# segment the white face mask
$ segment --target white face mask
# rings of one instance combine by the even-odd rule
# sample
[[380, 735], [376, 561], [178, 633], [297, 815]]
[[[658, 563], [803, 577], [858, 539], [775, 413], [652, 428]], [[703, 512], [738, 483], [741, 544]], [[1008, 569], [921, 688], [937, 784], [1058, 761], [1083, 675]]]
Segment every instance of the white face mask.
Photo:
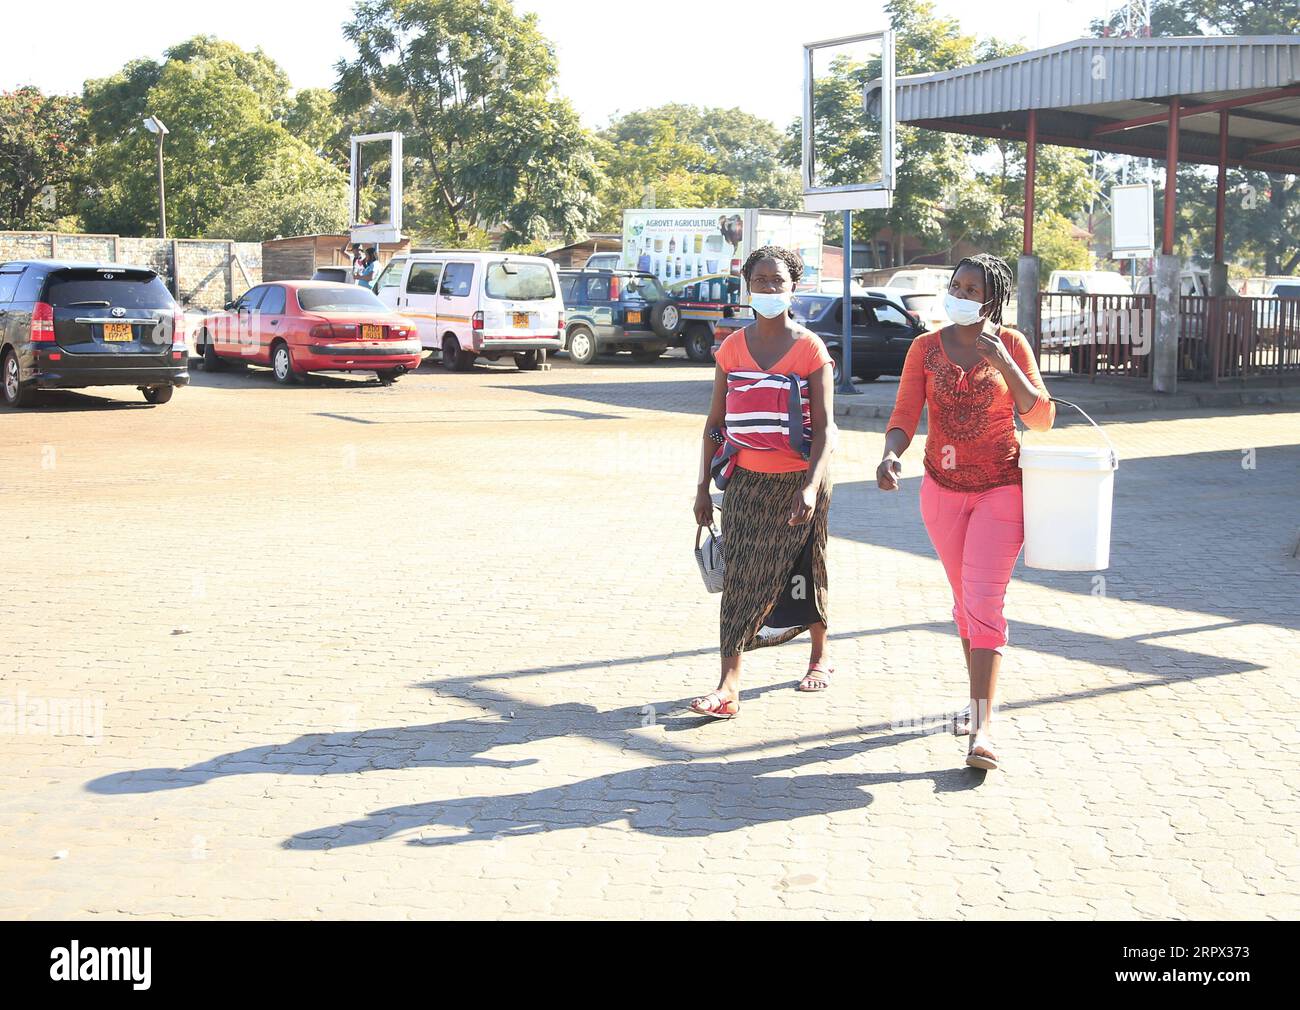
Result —
[[945, 311], [949, 319], [954, 323], [960, 325], [973, 325], [981, 320], [983, 307], [981, 303], [973, 300], [957, 298], [948, 292], [945, 297]]
[[756, 313], [766, 318], [777, 318], [788, 311], [792, 302], [792, 295], [789, 291], [778, 293], [750, 293], [750, 303]]

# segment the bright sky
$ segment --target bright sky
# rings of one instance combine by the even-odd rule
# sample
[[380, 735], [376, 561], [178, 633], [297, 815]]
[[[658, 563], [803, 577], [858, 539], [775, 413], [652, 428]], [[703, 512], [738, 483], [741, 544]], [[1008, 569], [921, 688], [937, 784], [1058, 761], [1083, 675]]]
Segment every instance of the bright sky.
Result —
[[[516, 0], [516, 10], [537, 12], [542, 30], [558, 48], [561, 91], [573, 101], [587, 126], [601, 127], [613, 113], [675, 102], [742, 108], [786, 126], [800, 111], [801, 43], [877, 29], [885, 25], [879, 0], [749, 0], [744, 5], [722, 0], [645, 0], [635, 6], [598, 0]], [[260, 45], [285, 69], [295, 87], [327, 87], [334, 82], [334, 62], [350, 54], [340, 28], [352, 12], [353, 0], [223, 0], [219, 3], [179, 3], [174, 0], [137, 0], [125, 5], [93, 0], [60, 0], [56, 42], [49, 12], [40, 4], [6, 4], [0, 54], [0, 90], [31, 83], [48, 92], [79, 92], [84, 79], [110, 75], [133, 57], [159, 58], [165, 47], [200, 33], [214, 34], [251, 49]], [[940, 13], [957, 18], [967, 33], [1020, 41], [1033, 49], [1087, 36], [1089, 22], [1119, 5], [1117, 0], [1046, 0], [1040, 3], [979, 0], [935, 0]]]

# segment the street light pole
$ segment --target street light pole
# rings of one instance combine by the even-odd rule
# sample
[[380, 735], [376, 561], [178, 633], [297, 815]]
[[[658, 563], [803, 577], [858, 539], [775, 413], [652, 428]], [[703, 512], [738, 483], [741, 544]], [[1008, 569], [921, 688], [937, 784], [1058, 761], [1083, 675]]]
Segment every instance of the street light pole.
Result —
[[843, 225], [842, 304], [841, 379], [836, 392], [843, 395], [855, 395], [859, 393], [853, 383], [852, 308], [852, 211], [846, 209], [843, 213]]
[[166, 239], [167, 235], [166, 204], [165, 199], [164, 160], [164, 135], [161, 131], [158, 135], [158, 186], [159, 192], [160, 238]]
[[167, 235], [164, 170], [164, 139], [169, 131], [165, 125], [155, 116], [150, 116], [144, 120], [145, 128], [157, 136], [158, 145], [157, 150], [158, 189], [159, 195], [159, 237], [165, 239]]

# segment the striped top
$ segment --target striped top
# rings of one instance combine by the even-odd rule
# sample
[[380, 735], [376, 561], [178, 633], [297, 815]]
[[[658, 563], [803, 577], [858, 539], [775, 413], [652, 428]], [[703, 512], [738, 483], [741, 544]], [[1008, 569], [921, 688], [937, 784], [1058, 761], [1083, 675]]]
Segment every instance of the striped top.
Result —
[[785, 473], [809, 469], [809, 461], [805, 455], [791, 448], [787, 421], [790, 383], [786, 376], [793, 375], [798, 379], [804, 430], [805, 445], [810, 448], [812, 437], [808, 377], [832, 361], [830, 355], [821, 339], [809, 331], [803, 331], [789, 351], [768, 370], [760, 368], [749, 352], [744, 329], [727, 336], [715, 355], [716, 364], [727, 374], [728, 390], [725, 424], [729, 441], [739, 446], [735, 463], [746, 470], [764, 473]]

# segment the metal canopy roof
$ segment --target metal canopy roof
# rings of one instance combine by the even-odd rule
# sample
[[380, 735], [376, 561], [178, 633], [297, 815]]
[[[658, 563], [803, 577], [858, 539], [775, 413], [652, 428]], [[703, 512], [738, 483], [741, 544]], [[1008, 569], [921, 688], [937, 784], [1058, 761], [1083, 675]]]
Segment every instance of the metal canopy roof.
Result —
[[1161, 159], [1167, 156], [1168, 110], [1173, 98], [1180, 99], [1179, 162], [1218, 164], [1220, 110], [1228, 111], [1228, 165], [1300, 175], [1300, 39], [1293, 36], [1083, 39], [1011, 57], [937, 73], [897, 78], [897, 121], [942, 131], [1025, 140], [1029, 108], [1037, 109], [1038, 142]]

